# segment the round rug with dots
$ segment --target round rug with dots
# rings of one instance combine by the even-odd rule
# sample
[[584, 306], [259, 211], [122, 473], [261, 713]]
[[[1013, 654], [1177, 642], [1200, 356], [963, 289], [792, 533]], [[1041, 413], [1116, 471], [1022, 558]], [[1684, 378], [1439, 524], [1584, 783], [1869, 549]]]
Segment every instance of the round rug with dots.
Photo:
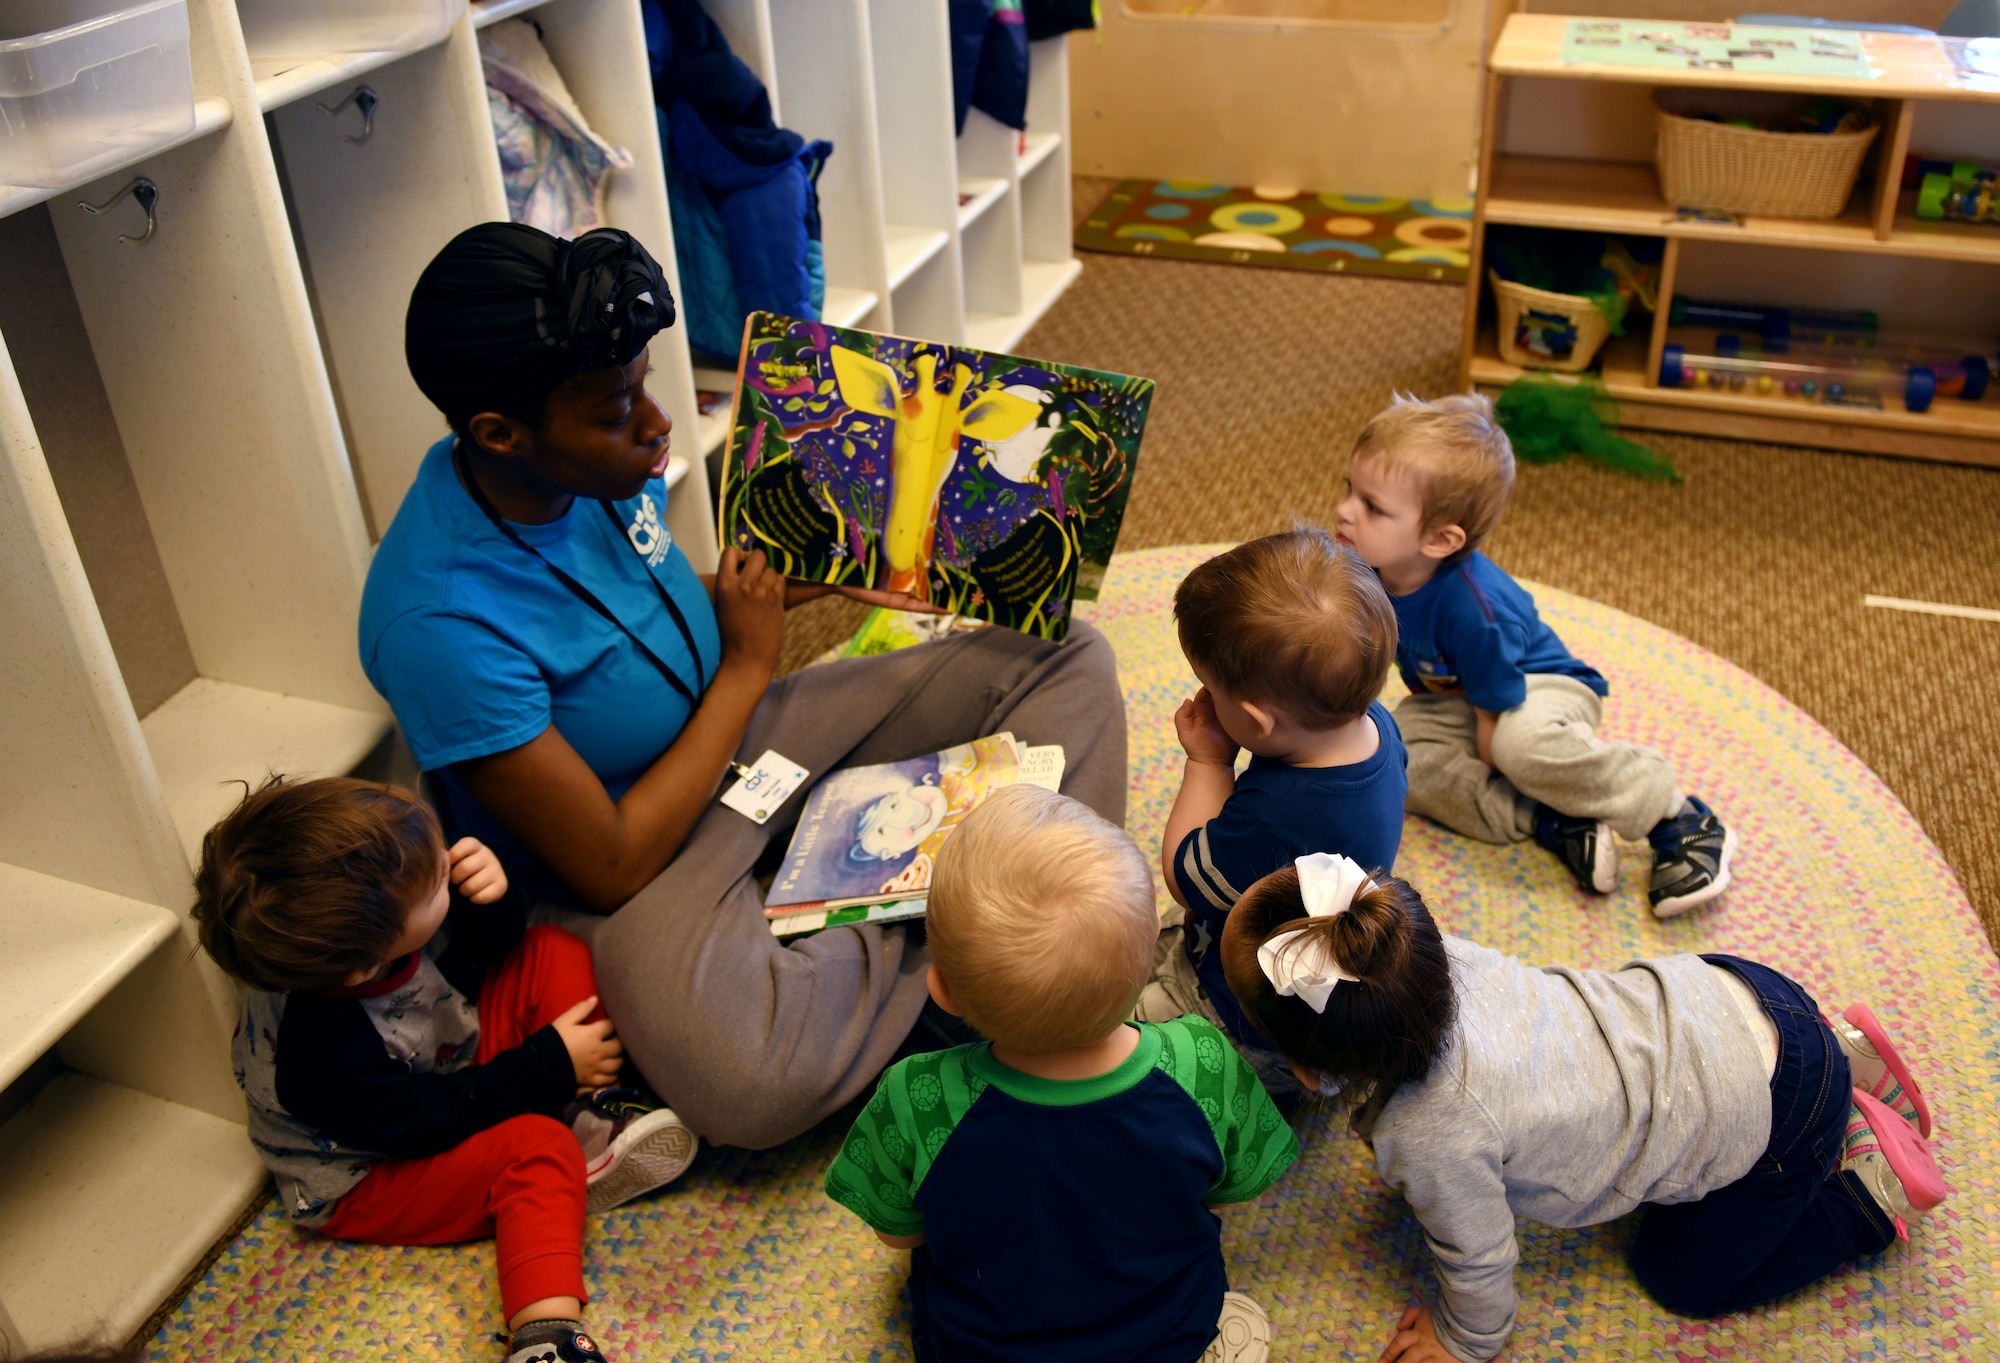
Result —
[[1234, 186], [1187, 181], [1122, 180], [1075, 230], [1075, 244], [1083, 249], [1273, 267], [1463, 282], [1468, 268], [1473, 208], [1472, 200], [1433, 201], [1313, 192], [1290, 185]]
[[[1612, 682], [1605, 731], [1667, 752], [1688, 791], [1704, 796], [1741, 836], [1732, 892], [1709, 909], [1661, 924], [1645, 908], [1646, 848], [1630, 847], [1621, 891], [1603, 899], [1584, 898], [1553, 859], [1531, 844], [1493, 848], [1411, 818], [1397, 868], [1427, 896], [1443, 927], [1538, 963], [1613, 968], [1636, 956], [1714, 949], [1761, 960], [1799, 979], [1827, 1009], [1869, 1001], [1925, 1083], [1934, 1116], [1934, 1147], [1954, 1195], [1898, 1245], [1774, 1306], [1702, 1323], [1667, 1316], [1638, 1290], [1623, 1262], [1635, 1218], [1577, 1231], [1522, 1224], [1515, 1359], [1970, 1359], [2000, 1356], [2000, 1028], [1994, 1020], [2000, 968], [1963, 893], [1931, 842], [1884, 784], [1812, 719], [1761, 682], [1690, 642], [1607, 606], [1533, 586], [1544, 618]], [[910, 1358], [903, 1254], [888, 1250], [820, 1190], [845, 1125], [837, 1119], [773, 1152], [706, 1150], [681, 1183], [589, 1222], [585, 1247], [591, 1323], [612, 1360], [886, 1360]], [[149, 1347], [148, 1359], [497, 1360], [500, 1321], [490, 1242], [437, 1250], [345, 1246], [289, 1228], [276, 1206], [264, 1208], [197, 1284]], [[1263, 1301], [1273, 1322], [1273, 1358], [1376, 1359], [1403, 1307], [1436, 1291], [1419, 1228], [1355, 1140], [1309, 1122], [1303, 1158], [1260, 1202], [1222, 1210], [1231, 1284]], [[1170, 595], [1188, 568], [1224, 546], [1184, 546], [1117, 555], [1099, 601], [1080, 610], [1111, 638], [1119, 654], [1131, 741], [1131, 829], [1152, 856], [1180, 775], [1171, 712], [1194, 686], [1173, 638]]]

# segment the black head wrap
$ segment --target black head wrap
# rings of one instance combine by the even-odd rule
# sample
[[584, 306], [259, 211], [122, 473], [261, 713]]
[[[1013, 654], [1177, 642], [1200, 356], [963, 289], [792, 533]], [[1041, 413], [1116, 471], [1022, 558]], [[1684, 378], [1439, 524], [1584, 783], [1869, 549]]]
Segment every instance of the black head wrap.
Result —
[[447, 244], [423, 271], [413, 291], [406, 319], [405, 357], [417, 386], [457, 429], [482, 410], [536, 420], [548, 395], [576, 372], [629, 364], [655, 334], [675, 321], [674, 303], [661, 267], [629, 233], [599, 228], [568, 242], [524, 224], [493, 222], [467, 229]]

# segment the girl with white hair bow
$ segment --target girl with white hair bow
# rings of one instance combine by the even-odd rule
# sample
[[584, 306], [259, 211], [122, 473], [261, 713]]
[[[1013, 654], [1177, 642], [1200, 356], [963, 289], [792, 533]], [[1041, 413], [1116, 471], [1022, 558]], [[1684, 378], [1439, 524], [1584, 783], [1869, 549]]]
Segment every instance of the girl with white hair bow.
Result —
[[1407, 1310], [1382, 1356], [1386, 1363], [1482, 1363], [1504, 1348], [1519, 1311], [1512, 1280], [1517, 1215], [1564, 1228], [1598, 1224], [1644, 1207], [1631, 1261], [1638, 1280], [1667, 1311], [1706, 1318], [1781, 1297], [1908, 1234], [1906, 1221], [1942, 1201], [1946, 1189], [1925, 1144], [1930, 1114], [1907, 1068], [1865, 1004], [1830, 1024], [1800, 985], [1764, 965], [1728, 956], [1687, 954], [1632, 962], [1616, 972], [1534, 967], [1441, 931], [1409, 884], [1321, 852], [1258, 881], [1234, 906], [1220, 944], [1229, 985], [1245, 1011], [1308, 1088], [1353, 1111], [1354, 1129], [1370, 1140], [1379, 1171], [1418, 1216], [1438, 1267], [1437, 1303]]

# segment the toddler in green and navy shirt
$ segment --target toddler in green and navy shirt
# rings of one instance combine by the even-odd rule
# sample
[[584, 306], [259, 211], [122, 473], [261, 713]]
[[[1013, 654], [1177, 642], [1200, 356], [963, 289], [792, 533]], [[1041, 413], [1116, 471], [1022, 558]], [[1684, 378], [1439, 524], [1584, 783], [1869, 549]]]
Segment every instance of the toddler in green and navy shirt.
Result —
[[914, 1351], [918, 1360], [1124, 1360], [1176, 1363], [1262, 1357], [1270, 1332], [1261, 1307], [1228, 1287], [1214, 1204], [1258, 1198], [1297, 1158], [1298, 1144], [1250, 1068], [1212, 1025], [1194, 1016], [1154, 1025], [1125, 1022], [1149, 976], [1158, 926], [1150, 868], [1130, 837], [1074, 800], [1021, 784], [988, 796], [941, 847], [929, 895], [930, 991], [940, 1006], [963, 1017], [990, 1041], [907, 1058], [886, 1072], [828, 1173], [825, 1188], [893, 1247], [910, 1249]]

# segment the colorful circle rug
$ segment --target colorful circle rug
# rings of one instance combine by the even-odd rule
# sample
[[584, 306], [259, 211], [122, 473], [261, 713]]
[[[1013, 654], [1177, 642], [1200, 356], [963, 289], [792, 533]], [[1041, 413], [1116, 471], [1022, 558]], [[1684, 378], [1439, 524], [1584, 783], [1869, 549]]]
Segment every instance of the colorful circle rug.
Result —
[[[1445, 927], [1537, 963], [1614, 967], [1638, 955], [1718, 949], [1762, 960], [1798, 978], [1828, 1009], [1868, 1000], [1925, 1081], [1935, 1118], [1934, 1146], [1955, 1194], [1898, 1245], [1774, 1306], [1705, 1323], [1669, 1317], [1639, 1292], [1624, 1264], [1633, 1219], [1579, 1231], [1521, 1225], [1521, 1314], [1512, 1359], [1968, 1359], [2000, 1356], [2000, 1032], [1994, 1018], [2000, 968], [1959, 885], [1921, 829], [1877, 777], [1810, 718], [1751, 676], [1685, 640], [1605, 606], [1537, 587], [1540, 609], [1574, 651], [1613, 679], [1605, 729], [1668, 753], [1688, 790], [1705, 797], [1741, 836], [1734, 889], [1713, 908], [1661, 924], [1644, 907], [1646, 848], [1632, 847], [1619, 893], [1586, 900], [1554, 860], [1531, 844], [1496, 849], [1410, 819], [1397, 868], [1424, 892]], [[774, 1152], [707, 1151], [678, 1186], [590, 1221], [585, 1248], [591, 1322], [613, 1360], [910, 1359], [902, 1261], [820, 1191], [845, 1124], [837, 1119]], [[274, 1205], [258, 1215], [168, 1320], [149, 1359], [497, 1359], [500, 1322], [490, 1242], [439, 1250], [348, 1247], [290, 1229]], [[1231, 1281], [1266, 1304], [1274, 1327], [1273, 1358], [1375, 1359], [1404, 1306], [1436, 1291], [1420, 1231], [1398, 1198], [1377, 1180], [1363, 1147], [1338, 1130], [1309, 1126], [1302, 1161], [1259, 1202], [1222, 1211]], [[1152, 854], [1181, 770], [1170, 715], [1194, 686], [1173, 640], [1172, 587], [1216, 546], [1187, 546], [1118, 555], [1092, 617], [1118, 651], [1131, 732], [1131, 828]]]
[[1462, 283], [1468, 270], [1473, 201], [1431, 201], [1302, 191], [1291, 185], [1234, 186], [1186, 181], [1127, 180], [1119, 182], [1076, 229], [1073, 242], [1080, 249], [1259, 266]]

